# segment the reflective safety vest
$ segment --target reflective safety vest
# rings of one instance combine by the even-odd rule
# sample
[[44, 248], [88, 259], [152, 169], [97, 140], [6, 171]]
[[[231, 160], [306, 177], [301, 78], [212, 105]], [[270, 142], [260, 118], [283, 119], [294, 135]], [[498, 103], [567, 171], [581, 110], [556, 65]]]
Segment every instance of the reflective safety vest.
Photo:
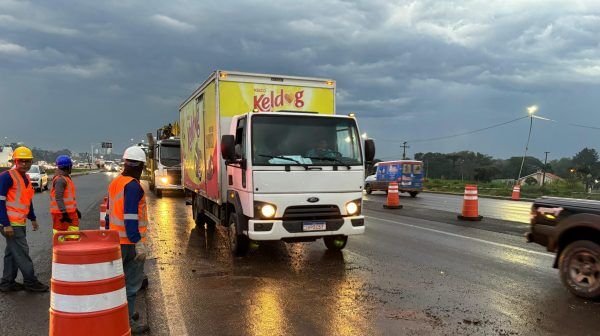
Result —
[[7, 172], [11, 177], [13, 182], [12, 186], [8, 191], [6, 198], [6, 205], [9, 222], [14, 226], [25, 226], [30, 209], [30, 205], [34, 195], [34, 190], [30, 182], [27, 186], [26, 181], [27, 177], [24, 178], [19, 172], [14, 169], [12, 169]]
[[145, 242], [148, 222], [146, 200], [144, 195], [138, 205], [138, 214], [124, 214], [124, 189], [127, 184], [134, 180], [139, 184], [139, 181], [131, 177], [120, 175], [112, 181], [109, 187], [109, 203], [107, 211], [109, 218], [109, 224], [110, 230], [118, 231], [121, 244], [136, 244], [129, 240], [126, 232], [125, 221], [127, 219], [131, 219], [138, 220], [138, 227], [141, 237], [141, 242]]
[[56, 175], [53, 179], [52, 184], [52, 188], [50, 196], [51, 200], [50, 205], [50, 212], [56, 214], [62, 213], [56, 201], [55, 189], [54, 187], [58, 178], [64, 178], [67, 183], [67, 185], [64, 191], [63, 199], [67, 214], [68, 213], [76, 212], [77, 207], [76, 198], [76, 192], [74, 184], [69, 176]]

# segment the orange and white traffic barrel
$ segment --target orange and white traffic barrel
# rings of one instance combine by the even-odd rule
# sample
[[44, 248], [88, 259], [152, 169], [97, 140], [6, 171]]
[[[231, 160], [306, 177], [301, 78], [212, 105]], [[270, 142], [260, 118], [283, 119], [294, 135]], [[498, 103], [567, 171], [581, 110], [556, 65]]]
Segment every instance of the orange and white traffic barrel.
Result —
[[519, 200], [520, 198], [520, 188], [521, 190], [520, 183], [519, 185], [518, 183], [514, 185], [512, 193], [512, 200]]
[[[54, 236], [52, 269], [49, 336], [60, 336], [83, 335], [87, 336], [130, 335], [130, 331], [125, 283], [118, 232], [107, 230], [89, 230], [91, 231], [59, 232]], [[79, 236], [79, 240], [67, 241], [59, 239], [66, 234]]]
[[386, 203], [382, 206], [386, 209], [398, 209], [402, 208], [402, 205], [400, 205], [398, 182], [390, 182], [388, 185], [388, 191]]
[[464, 193], [463, 202], [462, 213], [458, 215], [458, 219], [464, 220], [475, 221], [480, 221], [483, 217], [479, 215], [478, 210], [478, 196], [477, 185], [465, 185], [465, 189]]
[[106, 211], [107, 207], [108, 197], [105, 196], [103, 202], [100, 206], [100, 216], [99, 229], [102, 230], [106, 230], [106, 219], [105, 221], [106, 215]]

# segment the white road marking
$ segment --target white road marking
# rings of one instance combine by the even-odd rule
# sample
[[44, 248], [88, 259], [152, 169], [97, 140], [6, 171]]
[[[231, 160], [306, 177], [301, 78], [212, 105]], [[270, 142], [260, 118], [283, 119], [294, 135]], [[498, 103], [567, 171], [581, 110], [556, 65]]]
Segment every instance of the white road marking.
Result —
[[542, 256], [550, 257], [554, 258], [553, 254], [531, 250], [507, 244], [499, 243], [495, 242], [463, 235], [452, 233], [445, 231], [419, 226], [385, 219], [371, 216], [365, 216], [365, 218], [370, 218], [382, 221], [414, 228], [446, 235], [454, 237], [466, 239], [495, 246], [500, 247], [511, 249], [522, 252], [534, 254]]
[[[160, 288], [164, 305], [165, 313], [163, 316], [169, 329], [169, 335], [174, 336], [182, 336], [189, 335], [185, 322], [185, 318], [184, 318], [177, 294], [178, 287], [171, 285], [177, 281], [173, 279], [172, 276], [168, 275], [166, 270], [162, 270], [160, 265], [157, 261], [157, 270], [159, 274], [160, 282], [161, 283]], [[153, 227], [151, 239], [157, 241], [159, 232], [156, 223], [151, 220], [150, 222]], [[157, 251], [152, 251], [158, 255]]]

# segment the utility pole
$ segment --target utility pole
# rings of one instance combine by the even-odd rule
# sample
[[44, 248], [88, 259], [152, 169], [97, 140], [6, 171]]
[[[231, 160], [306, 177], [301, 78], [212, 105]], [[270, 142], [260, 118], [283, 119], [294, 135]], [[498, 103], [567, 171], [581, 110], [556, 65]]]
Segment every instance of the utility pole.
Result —
[[545, 159], [543, 168], [542, 185], [541, 183], [542, 187], [543, 187], [545, 183], [546, 169], [548, 154], [550, 153], [549, 151], [545, 151]]
[[527, 155], [529, 145], [531, 136], [533, 121], [534, 113], [537, 112], [538, 108], [535, 104], [526, 108], [529, 115], [530, 121], [528, 136], [526, 145], [520, 168], [518, 178], [516, 179], [517, 184], [521, 177], [522, 172], [525, 159]]
[[399, 146], [403, 148], [403, 154], [402, 159], [405, 160], [406, 160], [406, 149], [411, 147], [407, 145], [407, 141], [405, 141], [404, 140], [403, 145]]

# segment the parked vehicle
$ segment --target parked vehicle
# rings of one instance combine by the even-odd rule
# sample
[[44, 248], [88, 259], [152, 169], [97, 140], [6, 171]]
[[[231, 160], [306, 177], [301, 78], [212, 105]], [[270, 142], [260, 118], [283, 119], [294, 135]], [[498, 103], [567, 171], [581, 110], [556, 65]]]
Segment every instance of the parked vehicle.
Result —
[[32, 165], [30, 169], [27, 173], [33, 188], [38, 191], [48, 190], [48, 176], [44, 168], [37, 165]]
[[600, 298], [600, 201], [547, 197], [543, 197], [535, 200], [532, 206], [530, 231], [526, 236], [528, 242], [534, 242], [546, 247], [549, 252], [557, 253], [553, 267], [558, 269], [563, 284], [574, 294], [583, 298], [594, 299]]
[[365, 181], [365, 190], [368, 195], [375, 191], [382, 191], [387, 192], [389, 183], [393, 181], [398, 182], [399, 192], [405, 192], [414, 198], [423, 190], [423, 165], [422, 161], [408, 160], [399, 160], [395, 161], [380, 162], [375, 164], [376, 170], [376, 174], [367, 177]]
[[363, 146], [355, 117], [335, 115], [335, 81], [322, 79], [216, 71], [180, 106], [180, 116], [184, 187], [192, 199], [192, 212], [197, 224], [217, 223], [227, 227], [232, 251], [237, 255], [245, 255], [250, 241], [277, 240], [292, 242], [310, 241], [323, 238], [327, 248], [337, 250], [344, 249], [349, 235], [363, 234], [365, 229], [364, 217], [361, 213], [363, 181], [366, 161], [373, 160], [375, 148], [372, 140], [367, 140]]
[[182, 191], [183, 189], [181, 174], [181, 150], [180, 139], [175, 137], [156, 141], [150, 132], [148, 135], [150, 149], [147, 153], [146, 175], [149, 182], [149, 188], [159, 197], [161, 198], [164, 190], [177, 190]]

